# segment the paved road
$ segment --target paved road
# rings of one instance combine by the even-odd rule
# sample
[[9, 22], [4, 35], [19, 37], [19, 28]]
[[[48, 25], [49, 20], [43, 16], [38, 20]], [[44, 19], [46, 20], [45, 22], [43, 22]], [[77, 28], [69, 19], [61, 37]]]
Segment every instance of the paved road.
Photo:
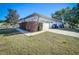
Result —
[[55, 29], [50, 29], [47, 31], [60, 34], [71, 36], [79, 38], [79, 33], [68, 31]]

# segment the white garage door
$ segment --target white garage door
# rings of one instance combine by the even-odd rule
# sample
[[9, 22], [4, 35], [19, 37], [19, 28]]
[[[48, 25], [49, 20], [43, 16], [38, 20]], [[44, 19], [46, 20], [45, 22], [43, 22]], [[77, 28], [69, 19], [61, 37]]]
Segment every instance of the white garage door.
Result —
[[43, 23], [43, 30], [45, 30], [49, 29], [49, 23]]

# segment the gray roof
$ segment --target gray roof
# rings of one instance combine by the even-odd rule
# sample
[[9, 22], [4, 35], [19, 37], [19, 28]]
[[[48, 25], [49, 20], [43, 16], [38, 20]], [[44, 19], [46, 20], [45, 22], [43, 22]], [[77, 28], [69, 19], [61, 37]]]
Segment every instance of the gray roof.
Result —
[[31, 17], [36, 16], [48, 19], [47, 22], [59, 21], [57, 19], [48, 17], [37, 13], [34, 13], [24, 18], [19, 19], [22, 21], [25, 21], [23, 20], [27, 19]]

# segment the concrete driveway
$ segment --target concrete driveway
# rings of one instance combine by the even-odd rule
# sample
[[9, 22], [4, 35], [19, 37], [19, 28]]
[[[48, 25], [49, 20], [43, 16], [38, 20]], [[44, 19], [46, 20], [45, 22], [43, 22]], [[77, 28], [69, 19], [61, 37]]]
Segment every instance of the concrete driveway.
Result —
[[68, 31], [55, 29], [50, 29], [47, 31], [55, 33], [60, 34], [71, 36], [79, 38], [79, 33]]
[[56, 29], [50, 29], [41, 31], [35, 32], [31, 32], [25, 31], [21, 29], [17, 28], [16, 30], [22, 33], [27, 36], [31, 36], [39, 34], [47, 31], [50, 32], [54, 33], [61, 34], [69, 36], [75, 37], [79, 38], [79, 33], [68, 31]]

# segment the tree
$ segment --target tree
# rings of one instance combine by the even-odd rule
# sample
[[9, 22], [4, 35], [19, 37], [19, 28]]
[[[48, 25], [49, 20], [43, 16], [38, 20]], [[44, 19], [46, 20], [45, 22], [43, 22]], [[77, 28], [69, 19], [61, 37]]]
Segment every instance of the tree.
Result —
[[71, 9], [68, 7], [66, 8], [65, 8], [55, 12], [56, 13], [52, 14], [52, 18], [55, 18], [59, 20], [62, 20], [63, 24], [65, 22], [63, 21], [66, 21], [65, 17], [66, 18], [68, 13], [69, 13]]
[[6, 17], [6, 23], [11, 25], [15, 25], [18, 21], [19, 15], [18, 15], [16, 10], [12, 9], [8, 9], [8, 15]]
[[73, 28], [77, 28], [79, 23], [79, 4], [76, 5], [76, 6], [72, 8], [71, 13], [71, 19], [69, 20], [70, 24], [72, 27]]
[[77, 7], [76, 16], [78, 20], [78, 24], [79, 22], [79, 4], [78, 2], [76, 9]]
[[62, 19], [61, 16], [62, 15], [64, 14], [64, 9], [57, 11], [53, 14], [52, 13], [52, 17], [60, 20]]
[[78, 5], [72, 8], [67, 7], [67, 8], [62, 9], [56, 12], [51, 16], [55, 18], [56, 18], [60, 20], [64, 20], [66, 24], [67, 23], [68, 23], [70, 28], [74, 28], [78, 27], [79, 21], [79, 4], [76, 4]]

